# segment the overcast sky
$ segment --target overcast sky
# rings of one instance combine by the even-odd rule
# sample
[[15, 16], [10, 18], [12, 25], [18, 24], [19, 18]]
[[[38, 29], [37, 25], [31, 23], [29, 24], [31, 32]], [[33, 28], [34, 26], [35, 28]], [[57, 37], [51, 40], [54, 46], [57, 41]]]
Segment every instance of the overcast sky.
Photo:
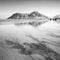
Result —
[[29, 13], [33, 11], [37, 11], [49, 17], [53, 17], [58, 14], [60, 14], [60, 0], [0, 0], [0, 18], [3, 19], [4, 19], [10, 16], [14, 13]]

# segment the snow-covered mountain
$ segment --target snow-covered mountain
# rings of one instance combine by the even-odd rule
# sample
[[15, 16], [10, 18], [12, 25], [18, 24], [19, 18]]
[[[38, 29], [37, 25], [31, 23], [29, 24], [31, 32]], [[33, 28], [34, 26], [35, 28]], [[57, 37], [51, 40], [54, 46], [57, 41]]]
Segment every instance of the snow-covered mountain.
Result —
[[38, 11], [34, 11], [30, 13], [24, 13], [26, 14], [20, 13], [15, 13], [11, 16], [7, 18], [9, 19], [50, 19], [44, 15], [39, 13]]
[[[1, 58], [0, 59], [3, 60], [1, 59], [6, 60], [50, 60], [48, 59], [53, 60], [60, 60], [60, 24], [54, 21], [49, 21], [36, 27], [33, 26], [29, 24], [27, 24], [19, 25], [21, 24], [17, 25], [15, 24], [20, 22], [17, 22], [17, 19], [14, 23], [11, 19], [11, 21], [4, 21], [0, 23], [0, 54]], [[22, 20], [21, 22], [23, 22]]]

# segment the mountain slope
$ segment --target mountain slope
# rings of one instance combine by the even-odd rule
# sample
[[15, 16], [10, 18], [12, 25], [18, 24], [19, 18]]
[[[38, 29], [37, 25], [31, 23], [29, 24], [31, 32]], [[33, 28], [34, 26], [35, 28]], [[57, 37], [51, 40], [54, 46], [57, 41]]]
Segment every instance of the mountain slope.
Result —
[[53, 20], [59, 22], [60, 24], [60, 14], [58, 16], [57, 14], [54, 18], [53, 16]]
[[48, 17], [44, 16], [45, 15], [38, 13], [40, 12], [35, 11], [27, 14], [19, 13], [15, 13], [10, 17], [7, 18], [10, 19], [35, 19], [33, 18], [38, 19], [45, 19], [43, 18], [48, 19], [50, 19]]
[[53, 19], [60, 19], [60, 14], [58, 16], [57, 14], [54, 18], [53, 16]]

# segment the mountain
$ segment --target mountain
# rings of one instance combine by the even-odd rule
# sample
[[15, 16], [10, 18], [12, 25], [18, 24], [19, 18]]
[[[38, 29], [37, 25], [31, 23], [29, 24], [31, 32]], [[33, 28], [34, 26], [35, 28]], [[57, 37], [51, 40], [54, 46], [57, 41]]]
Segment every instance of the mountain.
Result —
[[41, 18], [49, 19], [49, 18], [42, 14], [41, 15], [38, 11], [34, 11], [32, 12], [27, 14], [26, 12], [26, 14], [20, 13], [15, 13], [11, 16], [7, 18], [10, 19], [35, 19], [33, 18], [38, 19], [43, 19]]
[[51, 18], [56, 21], [60, 22], [60, 14], [58, 15], [56, 15], [55, 17]]

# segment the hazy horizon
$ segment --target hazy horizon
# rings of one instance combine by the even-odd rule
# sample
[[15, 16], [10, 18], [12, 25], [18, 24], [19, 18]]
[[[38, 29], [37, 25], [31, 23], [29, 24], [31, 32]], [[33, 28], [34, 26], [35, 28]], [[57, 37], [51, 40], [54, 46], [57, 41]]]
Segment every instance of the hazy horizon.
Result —
[[58, 0], [0, 0], [0, 19], [4, 19], [9, 17], [10, 16], [14, 13], [29, 13], [34, 11], [38, 11], [38, 12], [47, 16], [51, 18], [58, 14], [60, 14], [60, 1]]

